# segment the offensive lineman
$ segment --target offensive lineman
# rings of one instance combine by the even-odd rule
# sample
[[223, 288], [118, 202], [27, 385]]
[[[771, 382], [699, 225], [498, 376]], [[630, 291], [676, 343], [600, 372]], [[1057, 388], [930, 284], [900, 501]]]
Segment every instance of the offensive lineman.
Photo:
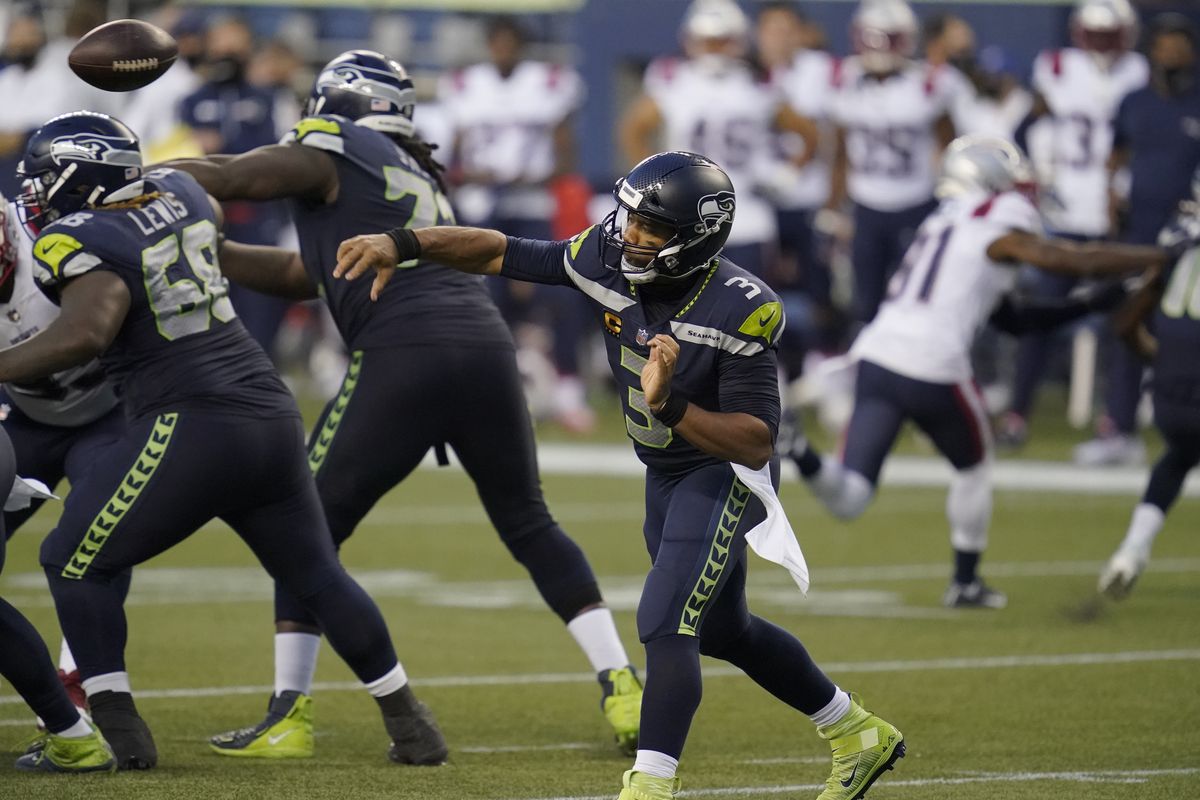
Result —
[[[425, 261], [406, 262], [399, 280], [377, 304], [370, 301], [368, 287], [331, 279], [338, 244], [353, 234], [396, 226], [453, 224], [454, 214], [444, 193], [440, 167], [412, 126], [415, 90], [402, 65], [378, 53], [355, 49], [332, 59], [315, 81], [306, 114], [281, 143], [238, 156], [176, 162], [218, 199], [290, 199], [304, 259], [277, 270], [227, 268], [228, 276], [256, 290], [300, 298], [316, 297], [319, 288], [353, 357], [340, 393], [328, 404], [312, 436], [308, 458], [336, 545], [344, 541], [378, 500], [416, 468], [427, 451], [451, 445], [471, 477], [496, 530], [513, 557], [527, 569], [547, 605], [562, 619], [597, 673], [602, 692], [601, 706], [623, 750], [636, 746], [641, 688], [585, 555], [550, 516], [541, 491], [531, 426], [518, 374], [511, 335], [479, 279], [451, 273]], [[212, 737], [212, 749], [223, 755], [274, 758], [306, 757], [313, 753], [311, 690], [321, 631], [314, 616], [285, 591], [276, 592], [276, 686], [265, 717], [258, 725]], [[443, 387], [442, 393], [429, 393], [429, 384]]]
[[378, 608], [339, 564], [304, 455], [302, 425], [295, 403], [265, 355], [237, 319], [218, 268], [219, 252], [270, 261], [295, 261], [295, 254], [220, 243], [218, 206], [188, 174], [166, 168], [143, 173], [138, 137], [118, 120], [93, 112], [77, 112], [50, 119], [30, 137], [19, 171], [24, 180], [20, 206], [27, 229], [34, 234], [35, 275], [39, 283], [57, 294], [62, 313], [41, 334], [0, 353], [0, 383], [27, 383], [98, 359], [126, 404], [127, 432], [103, 452], [71, 492], [57, 526], [44, 541], [40, 553], [62, 628], [76, 656], [93, 717], [123, 769], [150, 769], [158, 762], [150, 730], [137, 712], [124, 659], [127, 628], [118, 578], [135, 565], [171, 548], [214, 517], [222, 518], [247, 542], [269, 573], [319, 619], [331, 643], [378, 702], [392, 743], [388, 757], [400, 763], [436, 764], [445, 761], [447, 747], [428, 710], [413, 695]]

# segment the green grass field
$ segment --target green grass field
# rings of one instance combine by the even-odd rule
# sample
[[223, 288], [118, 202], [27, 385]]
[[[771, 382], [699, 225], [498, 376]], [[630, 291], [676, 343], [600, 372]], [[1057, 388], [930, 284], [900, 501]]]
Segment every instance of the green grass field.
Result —
[[[999, 492], [985, 576], [1010, 594], [1010, 608], [1000, 612], [950, 612], [938, 603], [949, 569], [943, 490], [885, 488], [865, 518], [848, 526], [828, 519], [794, 483], [782, 493], [812, 569], [814, 589], [805, 601], [781, 568], [752, 559], [751, 603], [758, 612], [797, 633], [842, 686], [857, 691], [906, 733], [909, 755], [867, 796], [900, 800], [1200, 799], [1200, 738], [1191, 726], [1200, 713], [1200, 508], [1194, 499], [1181, 500], [1157, 546], [1151, 570], [1125, 604], [1091, 606], [1097, 570], [1121, 537], [1134, 498]], [[24, 776], [0, 763], [0, 798], [421, 798], [425, 800], [615, 798], [628, 761], [611, 746], [587, 663], [488, 527], [469, 482], [458, 470], [424, 470], [389, 495], [344, 549], [346, 564], [380, 602], [414, 686], [438, 716], [452, 747], [451, 762], [442, 768], [403, 768], [386, 762], [386, 739], [373, 702], [326, 646], [316, 690], [317, 756], [304, 762], [261, 763], [224, 760], [206, 750], [207, 734], [258, 721], [268, 697], [272, 656], [270, 587], [243, 544], [215, 524], [134, 574], [128, 660], [141, 710], [159, 742], [160, 768], [147, 773], [69, 778]], [[686, 796], [724, 798], [814, 798], [827, 774], [828, 750], [807, 721], [716, 661], [706, 661], [705, 696], [680, 767]], [[544, 481], [551, 508], [590, 556], [637, 663], [634, 609], [647, 561], [640, 534], [641, 483], [638, 479], [549, 475]], [[37, 545], [54, 518], [44, 511], [13, 539], [0, 593], [28, 613], [56, 651], [58, 630], [36, 561]], [[0, 689], [0, 750], [9, 761], [32, 729], [31, 716], [8, 685]]]

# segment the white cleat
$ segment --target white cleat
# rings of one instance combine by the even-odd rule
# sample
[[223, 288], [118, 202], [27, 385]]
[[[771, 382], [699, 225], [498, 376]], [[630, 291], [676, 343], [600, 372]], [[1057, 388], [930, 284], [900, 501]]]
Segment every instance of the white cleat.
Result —
[[1112, 556], [1100, 576], [1098, 584], [1098, 591], [1116, 600], [1124, 599], [1131, 591], [1138, 578], [1148, 563], [1148, 553], [1139, 553], [1122, 547]]

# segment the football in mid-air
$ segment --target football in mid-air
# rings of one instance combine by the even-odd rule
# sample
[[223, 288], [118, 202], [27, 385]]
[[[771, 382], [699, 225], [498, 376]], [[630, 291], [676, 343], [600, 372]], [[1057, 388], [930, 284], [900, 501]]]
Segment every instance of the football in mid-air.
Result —
[[69, 66], [81, 79], [93, 86], [109, 91], [119, 92], [135, 90], [149, 84], [167, 71], [177, 58], [177, 44], [172, 36], [155, 25], [135, 19], [121, 19], [96, 27], [81, 38], [68, 55]]

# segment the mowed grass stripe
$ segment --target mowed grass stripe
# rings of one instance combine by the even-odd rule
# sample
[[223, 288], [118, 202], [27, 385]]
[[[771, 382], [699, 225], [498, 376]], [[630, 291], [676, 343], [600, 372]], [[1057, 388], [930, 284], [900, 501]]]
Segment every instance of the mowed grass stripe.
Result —
[[[823, 665], [827, 673], [840, 674], [1030, 667], [1089, 666], [1136, 663], [1188, 661], [1200, 661], [1200, 649], [999, 656], [853, 662], [831, 662]], [[453, 688], [573, 683], [595, 683], [595, 675], [590, 673], [532, 673], [528, 674], [457, 676], [414, 678], [410, 681], [414, 687]], [[134, 692], [137, 700], [222, 697], [226, 696], [271, 693], [274, 687], [267, 685], [154, 689]], [[313, 692], [362, 691], [362, 684], [352, 681], [314, 683]], [[716, 667], [703, 669], [705, 678], [741, 676], [743, 672], [735, 668]], [[20, 704], [24, 702], [19, 696], [0, 697], [0, 705]]]

